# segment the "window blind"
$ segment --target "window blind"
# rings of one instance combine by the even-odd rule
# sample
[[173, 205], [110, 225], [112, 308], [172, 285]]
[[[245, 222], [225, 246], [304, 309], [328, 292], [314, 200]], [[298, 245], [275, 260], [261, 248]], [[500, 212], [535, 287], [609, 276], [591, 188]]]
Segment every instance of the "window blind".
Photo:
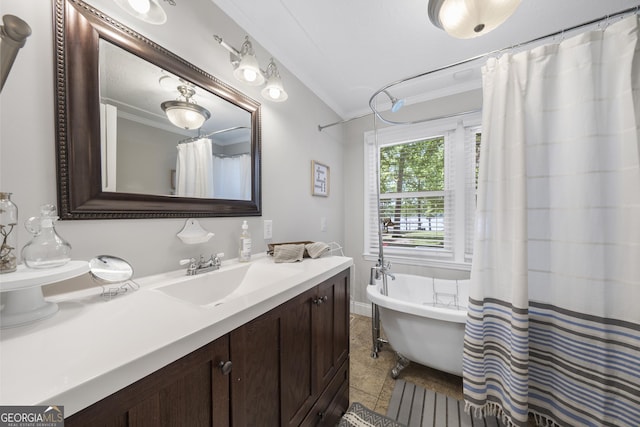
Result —
[[[373, 132], [365, 133], [364, 155], [365, 163], [364, 250], [367, 255], [379, 255], [379, 229], [382, 233], [385, 255], [414, 259], [468, 262], [466, 254], [472, 252], [473, 236], [473, 217], [469, 218], [475, 210], [475, 168], [470, 166], [475, 157], [470, 150], [478, 130], [479, 115], [472, 118], [473, 128], [469, 126], [469, 121], [455, 120], [443, 120], [411, 126], [386, 128], [378, 131], [377, 135]], [[444, 142], [444, 169], [442, 173], [442, 182], [437, 189], [414, 183], [425, 176], [402, 176], [401, 181], [411, 181], [411, 185], [394, 187], [394, 174], [399, 166], [389, 162], [388, 153], [385, 158], [386, 176], [382, 177], [383, 183], [378, 207], [378, 176], [381, 164], [380, 151], [390, 147], [419, 143], [439, 139]], [[471, 174], [474, 178], [473, 208], [469, 206]], [[437, 181], [430, 174], [429, 179], [432, 183]]]
[[477, 188], [479, 164], [481, 135], [479, 126], [465, 128], [465, 211], [466, 230], [465, 235], [466, 239], [465, 244], [465, 259], [470, 260], [473, 253], [475, 226], [475, 214], [477, 195]]

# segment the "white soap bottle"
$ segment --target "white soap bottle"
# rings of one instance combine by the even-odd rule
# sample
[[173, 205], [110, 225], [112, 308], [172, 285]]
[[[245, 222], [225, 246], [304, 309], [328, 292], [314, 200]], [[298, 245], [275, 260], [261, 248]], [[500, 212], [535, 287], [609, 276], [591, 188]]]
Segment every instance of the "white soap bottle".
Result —
[[251, 257], [251, 249], [252, 245], [250, 233], [249, 234], [247, 221], [245, 220], [242, 225], [242, 232], [240, 236], [239, 261], [242, 262], [246, 262], [250, 261]]

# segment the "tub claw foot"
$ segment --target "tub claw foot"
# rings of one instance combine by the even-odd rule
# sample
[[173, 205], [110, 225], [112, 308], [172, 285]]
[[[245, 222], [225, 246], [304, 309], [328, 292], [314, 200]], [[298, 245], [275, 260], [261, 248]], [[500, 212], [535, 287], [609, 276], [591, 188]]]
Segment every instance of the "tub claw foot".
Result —
[[398, 353], [396, 353], [397, 357], [397, 361], [395, 367], [391, 369], [391, 377], [396, 380], [399, 376], [401, 371], [410, 365], [410, 360]]

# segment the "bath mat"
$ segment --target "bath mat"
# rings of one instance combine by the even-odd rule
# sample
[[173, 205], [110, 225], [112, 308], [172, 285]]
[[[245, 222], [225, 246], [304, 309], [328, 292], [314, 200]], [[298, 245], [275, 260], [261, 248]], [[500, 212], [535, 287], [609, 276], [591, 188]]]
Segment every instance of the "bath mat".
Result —
[[396, 381], [386, 416], [410, 427], [474, 427], [478, 426], [487, 427], [501, 427], [505, 426], [496, 417], [490, 416], [483, 419], [472, 417], [464, 411], [465, 402], [444, 395], [400, 379]]
[[390, 418], [386, 417], [371, 410], [357, 402], [353, 402], [340, 421], [337, 427], [407, 427], [403, 424], [401, 424]]

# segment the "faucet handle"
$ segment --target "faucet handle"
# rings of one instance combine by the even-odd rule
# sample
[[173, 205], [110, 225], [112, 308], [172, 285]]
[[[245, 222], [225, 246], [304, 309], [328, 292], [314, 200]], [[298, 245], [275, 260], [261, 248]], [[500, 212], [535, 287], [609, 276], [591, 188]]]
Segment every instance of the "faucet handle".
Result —
[[211, 258], [214, 264], [214, 265], [219, 266], [221, 265], [221, 260], [224, 256], [224, 253], [221, 252], [211, 256], [213, 257]]
[[179, 264], [182, 265], [191, 264], [195, 264], [196, 260], [193, 258], [189, 258], [191, 259], [183, 259], [179, 261]]

